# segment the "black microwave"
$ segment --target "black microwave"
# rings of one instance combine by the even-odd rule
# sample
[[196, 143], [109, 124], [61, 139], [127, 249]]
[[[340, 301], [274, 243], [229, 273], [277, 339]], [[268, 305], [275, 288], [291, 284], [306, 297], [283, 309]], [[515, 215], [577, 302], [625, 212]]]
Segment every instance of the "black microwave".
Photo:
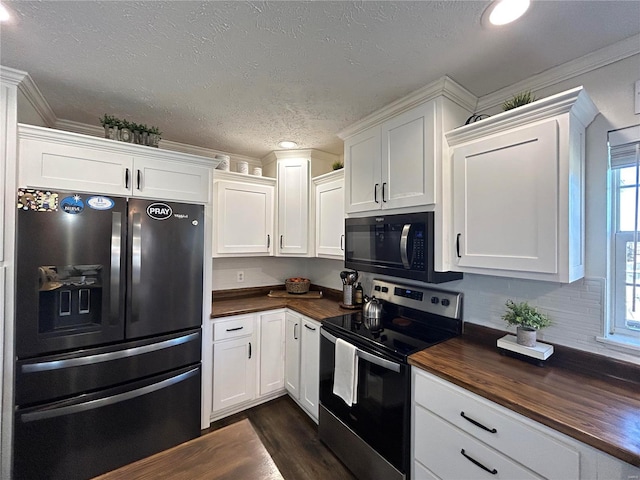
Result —
[[345, 267], [357, 270], [433, 283], [439, 283], [461, 279], [463, 273], [451, 272], [438, 272], [434, 270], [434, 212], [422, 212], [409, 214], [379, 215], [370, 217], [345, 219]]

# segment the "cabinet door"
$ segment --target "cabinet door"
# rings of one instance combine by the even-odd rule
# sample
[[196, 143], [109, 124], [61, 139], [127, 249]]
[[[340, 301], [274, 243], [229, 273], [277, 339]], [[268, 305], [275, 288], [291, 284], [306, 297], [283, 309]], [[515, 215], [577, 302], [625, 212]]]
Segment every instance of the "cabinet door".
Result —
[[396, 208], [431, 204], [435, 203], [436, 193], [435, 164], [435, 151], [436, 147], [435, 128], [436, 106], [433, 101], [419, 106], [397, 116], [382, 124], [381, 130], [382, 148], [382, 184], [380, 194], [382, 202], [382, 208]]
[[542, 123], [471, 142], [455, 148], [453, 153], [454, 225], [454, 239], [456, 243], [454, 264], [463, 272], [465, 267], [475, 267], [530, 272], [557, 273], [558, 223], [558, 171], [559, 167], [558, 128], [556, 120], [549, 120]]
[[260, 315], [260, 371], [259, 394], [264, 395], [284, 388], [284, 367], [285, 353], [284, 349], [285, 333], [285, 314], [283, 310], [279, 312], [270, 313]]
[[213, 343], [213, 411], [217, 411], [251, 400], [255, 398], [255, 374], [256, 370], [255, 353], [255, 343], [254, 336], [248, 336], [237, 339]]
[[300, 343], [302, 323], [300, 317], [287, 311], [286, 316], [285, 339], [285, 386], [290, 395], [296, 399], [300, 399]]
[[90, 192], [124, 196], [132, 194], [133, 176], [133, 156], [126, 154], [121, 154], [111, 151], [103, 151], [85, 146], [67, 144], [24, 138], [19, 141], [19, 181], [22, 186], [28, 187]]
[[289, 159], [278, 161], [278, 241], [277, 250], [278, 254], [308, 254], [308, 235], [309, 225], [308, 221], [309, 191], [309, 162], [305, 159]]
[[345, 140], [344, 147], [345, 183], [345, 212], [350, 213], [375, 210], [381, 209], [381, 131], [380, 126], [375, 126]]
[[269, 185], [259, 185], [236, 182], [220, 181], [215, 183], [215, 204], [216, 214], [214, 220], [214, 254], [247, 254], [270, 255], [272, 250], [274, 216], [273, 218], [274, 187]]
[[211, 169], [204, 166], [185, 163], [178, 163], [152, 158], [136, 157], [134, 161], [133, 184], [133, 194], [146, 197], [197, 203], [209, 203], [209, 186], [211, 182]]
[[300, 387], [301, 387], [300, 402], [304, 408], [308, 410], [312, 417], [317, 420], [318, 416], [319, 392], [319, 358], [320, 336], [320, 323], [314, 321], [306, 318], [302, 318], [301, 364]]
[[344, 259], [344, 180], [340, 179], [316, 186], [316, 256], [323, 257]]

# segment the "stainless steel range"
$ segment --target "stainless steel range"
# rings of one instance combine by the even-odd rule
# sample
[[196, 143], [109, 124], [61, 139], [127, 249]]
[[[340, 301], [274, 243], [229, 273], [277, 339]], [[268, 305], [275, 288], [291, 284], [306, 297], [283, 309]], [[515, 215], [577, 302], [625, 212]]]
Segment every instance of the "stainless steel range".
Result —
[[410, 367], [407, 360], [410, 355], [462, 333], [462, 293], [412, 286], [374, 279], [370, 293], [382, 304], [382, 309], [364, 309], [370, 315], [373, 310], [377, 315], [366, 316], [360, 311], [324, 320], [321, 331], [320, 364], [320, 395], [319, 434], [321, 439], [359, 479], [376, 480], [409, 479], [410, 441]]

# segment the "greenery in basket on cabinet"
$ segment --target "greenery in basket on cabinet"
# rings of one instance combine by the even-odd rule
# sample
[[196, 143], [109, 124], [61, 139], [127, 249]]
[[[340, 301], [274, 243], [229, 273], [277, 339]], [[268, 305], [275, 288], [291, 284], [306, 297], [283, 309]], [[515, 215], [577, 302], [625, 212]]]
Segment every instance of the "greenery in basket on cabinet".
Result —
[[511, 110], [511, 109], [534, 102], [537, 98], [529, 91], [525, 91], [515, 95], [510, 99], [505, 101], [502, 105], [503, 111]]
[[139, 124], [131, 122], [126, 119], [122, 120], [114, 116], [105, 114], [99, 119], [101, 124], [105, 129], [105, 138], [145, 145], [157, 147], [161, 138], [162, 133], [157, 126], [153, 126], [149, 127], [145, 124]]
[[335, 161], [332, 165], [332, 170], [338, 170], [343, 168], [344, 166], [344, 164], [343, 163], [339, 161]]
[[549, 326], [551, 324], [551, 320], [547, 315], [540, 312], [534, 307], [530, 306], [527, 302], [516, 303], [509, 299], [506, 303], [507, 311], [502, 315], [502, 319], [509, 325], [513, 325], [536, 330]]

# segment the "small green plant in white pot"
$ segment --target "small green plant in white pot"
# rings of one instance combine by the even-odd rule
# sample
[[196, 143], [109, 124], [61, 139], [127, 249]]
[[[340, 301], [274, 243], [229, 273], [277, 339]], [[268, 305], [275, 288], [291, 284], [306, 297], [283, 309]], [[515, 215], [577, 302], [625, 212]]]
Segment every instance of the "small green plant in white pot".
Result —
[[540, 312], [534, 307], [530, 306], [527, 302], [516, 303], [509, 299], [506, 303], [507, 311], [502, 315], [502, 319], [509, 325], [515, 325], [517, 328], [517, 343], [524, 346], [531, 347], [535, 347], [537, 330], [544, 328], [550, 325], [551, 321], [547, 315]]

